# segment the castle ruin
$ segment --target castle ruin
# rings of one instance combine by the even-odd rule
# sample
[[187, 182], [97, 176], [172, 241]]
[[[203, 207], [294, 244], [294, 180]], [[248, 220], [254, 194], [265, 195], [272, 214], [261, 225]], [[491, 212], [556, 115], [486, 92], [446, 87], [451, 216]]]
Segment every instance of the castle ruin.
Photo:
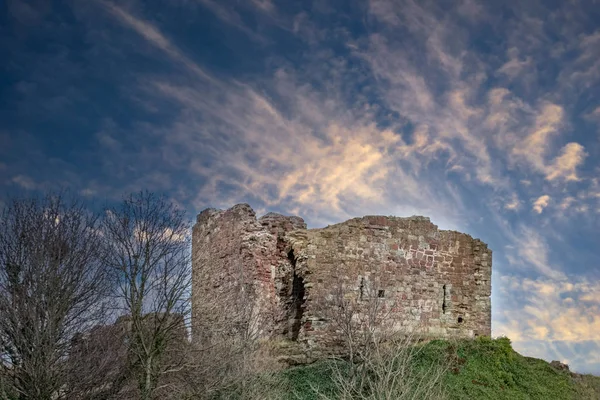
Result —
[[[311, 348], [330, 346], [333, 328], [328, 312], [338, 299], [351, 302], [359, 307], [374, 300], [381, 304], [395, 331], [415, 332], [432, 337], [473, 337], [491, 334], [491, 281], [492, 253], [485, 243], [464, 233], [440, 230], [427, 217], [406, 217], [366, 216], [318, 229], [308, 229], [302, 218], [269, 213], [259, 218], [248, 204], [239, 204], [227, 210], [207, 209], [201, 212], [193, 229], [193, 272], [192, 333], [198, 340], [229, 315], [237, 315], [243, 307], [251, 307], [262, 318], [255, 330], [263, 337], [284, 339]], [[251, 301], [236, 302], [236, 296], [229, 296], [234, 288], [236, 293], [252, 293]], [[218, 312], [206, 312], [218, 302], [227, 303], [229, 298], [230, 303]]]

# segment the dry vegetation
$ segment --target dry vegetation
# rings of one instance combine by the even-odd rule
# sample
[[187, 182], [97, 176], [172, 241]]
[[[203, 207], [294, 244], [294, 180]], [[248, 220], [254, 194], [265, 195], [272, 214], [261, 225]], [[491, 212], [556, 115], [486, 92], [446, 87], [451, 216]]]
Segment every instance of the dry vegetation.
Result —
[[347, 296], [349, 292], [340, 281], [332, 297], [324, 302], [320, 307], [324, 316], [330, 323], [330, 328], [337, 337], [341, 349], [338, 361], [330, 364], [330, 375], [334, 390], [332, 394], [320, 393], [318, 388], [312, 387], [320, 399], [363, 400], [445, 399], [441, 381], [446, 367], [440, 362], [432, 362], [424, 368], [416, 368], [415, 362], [421, 348], [417, 345], [420, 340], [418, 332], [414, 331], [400, 335], [394, 327], [394, 321], [391, 317], [391, 310], [398, 305], [380, 297], [378, 291], [384, 287], [374, 274], [371, 285], [364, 285], [357, 296]]

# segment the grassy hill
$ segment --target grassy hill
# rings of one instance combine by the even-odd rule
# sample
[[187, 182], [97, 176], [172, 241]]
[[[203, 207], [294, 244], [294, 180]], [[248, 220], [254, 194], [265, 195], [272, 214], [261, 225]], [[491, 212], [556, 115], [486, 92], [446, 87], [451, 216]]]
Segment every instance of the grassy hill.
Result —
[[[429, 365], [439, 365], [443, 367], [439, 386], [443, 393], [439, 398], [453, 400], [490, 399], [496, 400], [535, 399], [543, 400], [564, 399], [600, 399], [600, 377], [574, 374], [566, 370], [556, 369], [545, 361], [522, 356], [513, 350], [508, 338], [493, 339], [479, 338], [475, 340], [452, 342], [437, 340], [419, 346], [417, 351], [411, 354], [410, 373], [428, 379], [426, 374], [419, 375], [419, 371], [426, 371]], [[324, 361], [311, 365], [292, 368], [281, 373], [277, 380], [278, 394], [266, 397], [273, 398], [305, 400], [314, 399], [339, 399], [339, 386], [335, 384], [333, 377], [339, 376], [339, 371], [349, 371], [348, 365], [339, 362], [335, 364], [331, 361]], [[378, 399], [383, 397], [366, 393], [365, 398]], [[436, 394], [428, 398], [438, 398]]]

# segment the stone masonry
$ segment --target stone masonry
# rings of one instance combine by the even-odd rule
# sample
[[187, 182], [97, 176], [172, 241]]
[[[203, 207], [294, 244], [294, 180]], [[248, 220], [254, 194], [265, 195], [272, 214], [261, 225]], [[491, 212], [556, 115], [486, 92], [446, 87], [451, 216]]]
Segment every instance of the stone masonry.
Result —
[[206, 209], [199, 214], [193, 230], [193, 291], [192, 314], [193, 334], [195, 338], [202, 338], [227, 315], [236, 315], [240, 307], [249, 307], [248, 300], [243, 304], [232, 302], [220, 312], [212, 314], [206, 310], [233, 297], [224, 296], [235, 289], [253, 294], [251, 306], [262, 319], [257, 329], [259, 335], [298, 343], [308, 349], [328, 346], [335, 328], [330, 317], [332, 308], [339, 301], [349, 301], [365, 309], [374, 301], [379, 302], [393, 330], [418, 333], [430, 337], [472, 337], [491, 334], [491, 279], [492, 253], [485, 243], [459, 232], [439, 230], [428, 218], [415, 216], [406, 218], [379, 216], [366, 216], [318, 229], [308, 229], [302, 218], [269, 213], [258, 219], [249, 204], [239, 204], [227, 210]]

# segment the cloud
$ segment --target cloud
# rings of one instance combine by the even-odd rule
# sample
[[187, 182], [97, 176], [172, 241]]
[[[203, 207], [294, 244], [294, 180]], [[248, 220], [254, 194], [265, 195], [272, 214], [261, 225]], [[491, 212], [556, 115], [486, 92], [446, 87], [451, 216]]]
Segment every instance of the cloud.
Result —
[[508, 51], [509, 60], [498, 69], [498, 73], [503, 74], [507, 76], [511, 79], [515, 79], [520, 76], [521, 76], [524, 71], [531, 71], [532, 58], [528, 56], [523, 59], [519, 59], [519, 50], [515, 47], [511, 47]]
[[[194, 0], [204, 7], [208, 9], [218, 18], [223, 22], [233, 27], [242, 32], [248, 38], [262, 45], [266, 45], [271, 42], [270, 38], [257, 32], [264, 26], [274, 26], [284, 30], [293, 31], [293, 21], [285, 16], [278, 15], [277, 8], [272, 0], [253, 0], [238, 3], [234, 6], [225, 1], [209, 0]], [[247, 18], [245, 14], [251, 14], [253, 18]]]
[[[459, 78], [464, 68], [462, 53], [451, 48], [460, 46], [460, 41], [455, 39], [453, 47], [448, 41], [449, 33], [458, 27], [446, 21], [442, 22], [434, 15], [413, 2], [405, 2], [402, 6], [386, 1], [371, 1], [370, 13], [388, 25], [389, 35], [371, 34], [367, 49], [356, 52], [357, 56], [364, 58], [379, 81], [387, 106], [408, 120], [418, 129], [426, 129], [432, 139], [437, 143], [438, 155], [447, 157], [447, 170], [462, 171], [466, 179], [473, 178], [483, 184], [501, 186], [505, 184], [494, 170], [486, 137], [476, 133], [484, 111], [473, 102], [481, 82], [476, 72], [468, 81]], [[391, 39], [402, 36], [403, 23], [413, 32], [415, 43], [424, 43], [426, 54], [414, 54], [404, 46], [403, 41]], [[430, 82], [435, 80], [436, 73], [448, 79], [448, 91], [437, 94]], [[430, 71], [421, 69], [418, 63], [432, 59], [435, 67]], [[461, 153], [461, 158], [452, 156]]]
[[560, 83], [565, 87], [565, 90], [592, 90], [600, 79], [600, 30], [596, 30], [595, 32], [587, 34], [581, 34], [577, 41], [569, 48], [577, 57], [573, 62], [566, 65], [561, 72], [558, 78]]
[[534, 201], [533, 205], [533, 209], [536, 213], [541, 214], [544, 209], [548, 206], [551, 199], [549, 195], [542, 195]]
[[559, 134], [559, 130], [563, 122], [564, 114], [564, 110], [561, 106], [551, 103], [544, 103], [535, 118], [535, 123], [532, 129], [519, 145], [514, 147], [513, 152], [514, 156], [525, 160], [532, 166], [540, 171], [546, 171], [546, 166], [545, 157], [550, 148], [550, 139]]
[[598, 298], [600, 287], [597, 283], [583, 280], [574, 283], [568, 282], [559, 282], [542, 279], [535, 280], [529, 279], [522, 279], [512, 276], [503, 277], [503, 286], [508, 285], [513, 292], [516, 288], [519, 293], [523, 293], [526, 302], [522, 309], [527, 318], [513, 318], [513, 320], [521, 321], [524, 328], [522, 338], [526, 339], [543, 340], [547, 339], [554, 340], [575, 341], [598, 340], [597, 333], [600, 327], [600, 318], [598, 313], [600, 305]]
[[597, 120], [599, 123], [600, 121], [600, 106], [599, 106], [589, 114], [590, 118]]
[[[183, 152], [177, 161], [167, 161], [180, 168], [187, 163], [203, 183], [195, 202], [233, 201], [237, 198], [251, 196], [270, 206], [293, 203], [289, 208], [306, 210], [310, 204], [327, 204], [333, 215], [343, 216], [367, 204], [379, 207], [393, 202], [392, 188], [400, 185], [389, 181], [396, 175], [410, 191], [404, 202], [406, 210], [422, 209], [421, 214], [438, 208], [448, 210], [449, 206], [426, 196], [450, 190], [435, 184], [429, 166], [443, 164], [447, 173], [506, 191], [511, 200], [504, 205], [505, 210], [518, 210], [520, 203], [497, 157], [500, 151], [509, 151], [508, 157], [526, 163], [553, 181], [574, 179], [583, 154], [573, 143], [565, 146], [561, 155], [548, 163], [552, 138], [557, 136], [564, 123], [564, 108], [547, 100], [534, 107], [505, 88], [484, 89], [486, 69], [478, 58], [465, 47], [466, 40], [449, 41], [449, 32], [460, 32], [458, 25], [450, 19], [440, 24], [441, 15], [435, 7], [426, 8], [410, 0], [402, 5], [380, 0], [370, 3], [370, 14], [387, 24], [390, 34], [406, 23], [411, 34], [427, 49], [425, 56], [414, 54], [393, 38], [401, 35], [374, 33], [363, 43], [351, 48], [349, 55], [359, 61], [361, 75], [366, 66], [378, 80], [377, 88], [385, 100], [384, 106], [411, 124], [412, 132], [399, 133], [405, 128], [397, 123], [384, 128], [374, 122], [375, 109], [359, 93], [354, 102], [342, 95], [345, 83], [354, 79], [353, 71], [341, 65], [326, 65], [318, 58], [310, 59], [306, 73], [301, 73], [290, 66], [278, 69], [271, 79], [255, 84], [223, 81], [210, 76], [179, 49], [154, 25], [114, 5], [106, 5], [115, 17], [169, 57], [173, 62], [193, 71], [198, 79], [183, 85], [156, 78], [144, 81], [147, 102], [170, 100], [182, 107], [180, 116], [172, 127], [155, 129], [157, 135], [171, 131], [162, 153]], [[233, 22], [241, 20], [236, 10], [228, 5], [202, 0], [203, 4]], [[325, 97], [312, 82], [336, 70]], [[440, 94], [429, 82], [434, 75], [440, 73], [448, 79], [446, 90]], [[534, 210], [539, 214], [549, 203], [547, 195], [536, 200]], [[423, 58], [436, 61], [432, 70], [418, 68]], [[193, 150], [212, 162], [199, 163], [190, 156]], [[517, 60], [520, 49], [511, 48], [508, 55]], [[98, 139], [118, 145], [104, 132]], [[515, 67], [505, 66], [504, 73], [516, 72]], [[483, 93], [487, 99], [486, 104], [476, 101]], [[351, 116], [344, 110], [353, 110]]]
[[560, 203], [559, 208], [563, 211], [567, 210], [568, 209], [572, 206], [572, 204], [576, 202], [576, 200], [574, 197], [570, 196], [568, 196]]
[[271, 12], [275, 9], [275, 5], [274, 5], [272, 0], [251, 0], [253, 5], [266, 12]]
[[581, 347], [589, 348], [597, 358], [599, 354], [600, 339], [597, 334], [600, 330], [600, 285], [597, 280], [582, 278], [557, 281], [549, 278], [525, 279], [515, 275], [507, 275], [500, 278], [499, 288], [502, 296], [506, 296], [506, 304], [501, 316], [495, 325], [495, 334], [511, 336], [517, 350], [548, 359], [562, 359], [577, 370], [587, 370], [599, 362], [592, 357], [585, 357]]
[[[196, 204], [229, 204], [246, 198], [268, 207], [284, 207], [299, 212], [329, 215], [327, 222], [371, 209], [406, 213], [447, 214], [454, 222], [466, 217], [461, 191], [452, 188], [451, 178], [488, 186], [505, 199], [504, 210], [519, 211], [522, 202], [515, 188], [520, 180], [531, 182], [528, 191], [541, 190], [530, 171], [557, 183], [575, 178], [580, 154], [572, 143], [553, 159], [553, 140], [559, 138], [566, 122], [565, 109], [546, 95], [542, 101], [523, 97], [505, 87], [488, 85], [488, 77], [500, 69], [503, 75], [518, 75], [516, 64], [489, 66], [484, 58], [467, 47], [469, 41], [465, 29], [431, 3], [371, 1], [369, 15], [385, 24], [361, 40], [352, 41], [347, 54], [336, 56], [321, 51], [299, 60], [302, 68], [283, 63], [272, 74], [257, 81], [223, 80], [209, 75], [149, 21], [111, 5], [115, 17], [167, 56], [174, 64], [196, 72], [189, 81], [156, 76], [140, 79], [140, 96], [156, 111], [168, 104], [176, 112], [169, 115], [169, 126], [147, 126], [147, 132], [160, 140], [165, 166], [189, 172], [200, 187], [194, 194], [183, 188], [179, 189]], [[536, 64], [518, 47], [508, 47], [509, 59]], [[538, 198], [532, 208], [541, 214], [554, 192]], [[220, 7], [239, 15], [242, 9], [203, 0], [205, 7]], [[410, 39], [423, 53], [406, 46], [402, 29], [408, 29]], [[348, 82], [365, 82], [365, 92], [348, 89]], [[514, 167], [527, 167], [528, 175], [521, 175]], [[381, 125], [380, 118], [386, 114], [395, 116]], [[306, 23], [315, 25], [310, 15], [305, 14]], [[481, 196], [483, 202], [493, 203], [487, 194]], [[112, 143], [110, 134], [98, 138]], [[479, 16], [487, 15], [484, 7]], [[398, 203], [399, 192], [405, 193]]]
[[[529, 53], [516, 43], [507, 49], [509, 60], [495, 69], [489, 67], [495, 65], [469, 48], [466, 33], [452, 18], [443, 18], [446, 12], [430, 4], [402, 1], [372, 0], [370, 4], [370, 14], [385, 24], [387, 34], [375, 33], [370, 36], [368, 49], [356, 52], [368, 61], [374, 73], [385, 87], [383, 95], [388, 106], [417, 126], [426, 126], [432, 138], [461, 157], [448, 158], [448, 170], [463, 172], [465, 178], [470, 179], [472, 173], [479, 183], [495, 185], [509, 191], [509, 186], [498, 167], [499, 161], [505, 156], [509, 161], [507, 167], [533, 168], [533, 171], [554, 181], [563, 180], [570, 181], [578, 179], [576, 169], [583, 161], [586, 153], [574, 143], [567, 144], [558, 157], [552, 159], [555, 149], [554, 142], [561, 138], [567, 124], [566, 110], [548, 96], [541, 96], [542, 100], [538, 102], [536, 97], [529, 99], [501, 86], [490, 87], [485, 84], [490, 73], [498, 73], [511, 79], [524, 78], [528, 74], [527, 87], [535, 85], [536, 64], [531, 56], [520, 57]], [[540, 28], [541, 21], [530, 18], [522, 22], [527, 26], [527, 38], [532, 46], [538, 46], [547, 40]], [[405, 45], [407, 35], [416, 46], [425, 50], [425, 54], [418, 54]], [[487, 98], [486, 104], [475, 99]], [[444, 83], [438, 86], [431, 84], [435, 81]], [[424, 63], [429, 67], [420, 68]]]
[[[296, 212], [319, 214], [315, 221], [331, 222], [370, 209], [397, 213], [439, 215], [443, 225], [457, 218], [462, 211], [460, 200], [450, 185], [443, 183], [443, 177], [419, 182], [415, 176], [427, 174], [429, 162], [436, 162], [436, 156], [442, 152], [452, 156], [454, 149], [446, 142], [433, 137], [425, 123], [416, 127], [412, 141], [408, 141], [392, 127], [379, 127], [373, 120], [373, 110], [359, 96], [353, 105], [340, 95], [347, 79], [352, 79], [353, 70], [337, 64], [338, 60], [312, 60], [306, 72], [301, 73], [290, 67], [279, 68], [270, 80], [260, 81], [261, 91], [252, 84], [208, 78], [204, 72], [196, 74], [198, 78], [181, 85], [167, 80], [154, 78], [144, 81], [141, 87], [148, 102], [155, 101], [157, 105], [166, 101], [177, 104], [180, 110], [172, 125], [161, 128], [147, 127], [153, 136], [163, 138], [162, 151], [176, 156], [165, 160], [170, 167], [184, 168], [203, 182], [202, 189], [197, 192], [194, 202], [200, 204], [227, 204], [251, 197], [270, 207], [282, 205]], [[153, 25], [115, 6], [109, 7], [118, 19], [160, 50], [172, 60], [194, 71], [204, 71], [194, 64]], [[455, 112], [466, 118], [477, 112], [465, 102], [466, 91], [455, 90], [448, 100], [451, 107], [447, 119]], [[313, 72], [335, 75], [329, 82], [330, 92], [325, 94], [318, 91], [310, 82]], [[463, 128], [458, 127], [467, 138], [468, 145], [476, 149], [479, 142]], [[98, 137], [101, 141], [114, 147], [113, 137], [103, 131]], [[402, 207], [398, 207], [397, 196], [402, 196]]]
[[[366, 206], [388, 208], [395, 203], [395, 193], [402, 193], [404, 207], [408, 210], [442, 210], [447, 208], [435, 201], [434, 187], [417, 181], [410, 171], [416, 156], [436, 151], [436, 144], [430, 141], [425, 131], [420, 131], [415, 142], [409, 145], [394, 131], [380, 128], [364, 119], [358, 113], [350, 117], [345, 115], [342, 105], [322, 98], [318, 92], [306, 85], [297, 85], [292, 75], [280, 69], [277, 73], [275, 89], [280, 96], [289, 96], [291, 103], [284, 102], [277, 105], [247, 85], [228, 86], [227, 91], [221, 94], [221, 107], [214, 107], [206, 102], [206, 92], [200, 89], [178, 87], [162, 83], [156, 85], [162, 94], [175, 100], [186, 110], [171, 131], [168, 144], [212, 160], [210, 169], [200, 168], [192, 158], [192, 170], [209, 180], [198, 196], [202, 202], [231, 201], [250, 195], [259, 196], [261, 203], [268, 205], [284, 204], [301, 212], [316, 212], [328, 214], [330, 218], [344, 218]], [[281, 106], [293, 111], [293, 119], [284, 115]], [[211, 145], [205, 141], [212, 137]], [[202, 125], [197, 118], [202, 118]]]
[[[260, 39], [260, 36], [247, 26], [238, 12], [232, 7], [221, 1], [207, 0], [198, 0], [202, 5], [209, 9], [222, 21], [235, 27], [255, 39]], [[270, 10], [273, 8], [271, 3], [268, 1], [259, 1], [255, 0], [252, 3], [264, 10]]]
[[533, 267], [537, 273], [557, 281], [565, 280], [566, 276], [559, 268], [551, 263], [548, 246], [544, 237], [534, 228], [523, 225], [521, 225], [517, 234], [510, 234], [511, 243], [506, 247], [506, 255], [509, 262], [513, 267], [517, 267], [521, 273], [526, 274], [532, 272], [526, 267]]
[[585, 158], [587, 155], [583, 146], [577, 143], [568, 143], [561, 151], [561, 155], [557, 157], [551, 165], [547, 167], [546, 179], [551, 181], [557, 179], [562, 178], [568, 181], [576, 181], [580, 180], [577, 175], [576, 171], [577, 167], [583, 163]]
[[24, 175], [15, 175], [11, 180], [12, 183], [17, 185], [22, 188], [28, 190], [34, 190], [38, 188], [39, 186], [35, 181], [28, 176]]
[[135, 31], [145, 39], [149, 43], [161, 50], [174, 60], [180, 63], [199, 77], [210, 81], [214, 80], [207, 73], [182, 52], [154, 26], [148, 22], [134, 16], [122, 8], [111, 3], [105, 1], [101, 2], [109, 12], [117, 18], [122, 23]]
[[505, 203], [504, 208], [508, 210], [516, 210], [520, 209], [521, 205], [521, 203], [519, 199], [517, 194], [513, 193], [509, 202]]

